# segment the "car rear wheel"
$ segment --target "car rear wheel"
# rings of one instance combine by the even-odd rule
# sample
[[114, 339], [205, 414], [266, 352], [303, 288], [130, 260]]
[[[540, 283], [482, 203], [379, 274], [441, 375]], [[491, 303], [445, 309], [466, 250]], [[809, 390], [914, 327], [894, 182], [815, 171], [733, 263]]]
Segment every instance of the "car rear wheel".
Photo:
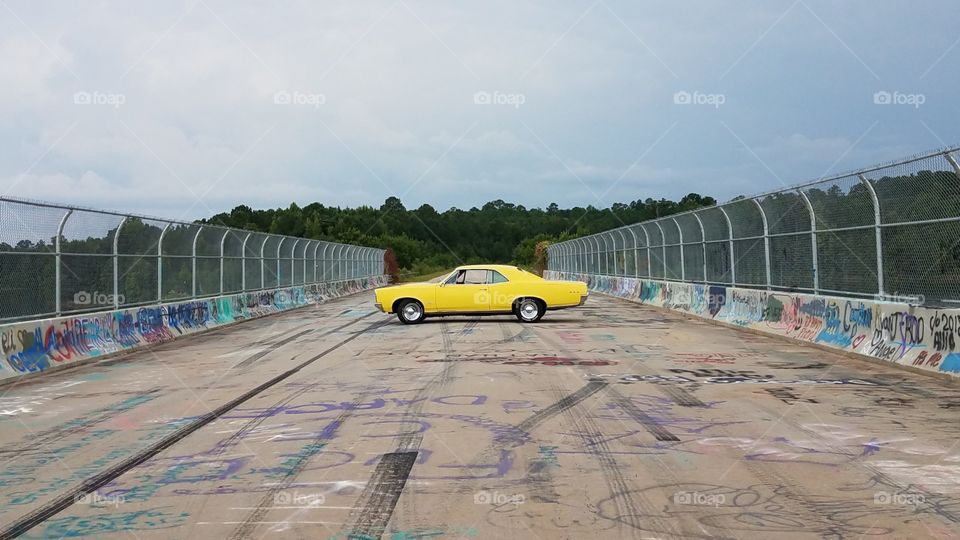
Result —
[[543, 316], [545, 309], [541, 302], [535, 299], [528, 299], [530, 298], [520, 300], [515, 307], [515, 313], [519, 321], [526, 323], [536, 322]]
[[422, 304], [415, 300], [406, 300], [401, 302], [396, 312], [400, 321], [405, 324], [415, 324], [421, 322], [425, 316], [424, 310]]

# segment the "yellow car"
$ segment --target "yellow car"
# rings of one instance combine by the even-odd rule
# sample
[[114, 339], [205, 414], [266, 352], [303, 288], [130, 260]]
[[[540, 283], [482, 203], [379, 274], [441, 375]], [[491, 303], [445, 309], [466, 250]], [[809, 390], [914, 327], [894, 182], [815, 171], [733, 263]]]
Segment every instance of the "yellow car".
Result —
[[513, 314], [522, 322], [533, 322], [540, 319], [545, 311], [580, 306], [586, 301], [588, 294], [586, 283], [577, 281], [549, 281], [517, 267], [505, 265], [470, 265], [459, 267], [438, 283], [414, 283], [375, 289], [376, 307], [386, 313], [396, 313], [400, 321], [406, 324], [420, 323], [427, 316]]

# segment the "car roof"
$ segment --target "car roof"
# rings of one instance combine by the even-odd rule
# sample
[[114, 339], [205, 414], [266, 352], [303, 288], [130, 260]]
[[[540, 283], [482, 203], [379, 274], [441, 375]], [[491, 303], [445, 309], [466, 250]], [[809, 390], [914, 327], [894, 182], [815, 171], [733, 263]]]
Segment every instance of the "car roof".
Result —
[[516, 271], [520, 270], [518, 267], [510, 265], [500, 264], [475, 264], [471, 265], [466, 265], [458, 266], [457, 269], [465, 269], [463, 270], [472, 269], [490, 269], [499, 270]]

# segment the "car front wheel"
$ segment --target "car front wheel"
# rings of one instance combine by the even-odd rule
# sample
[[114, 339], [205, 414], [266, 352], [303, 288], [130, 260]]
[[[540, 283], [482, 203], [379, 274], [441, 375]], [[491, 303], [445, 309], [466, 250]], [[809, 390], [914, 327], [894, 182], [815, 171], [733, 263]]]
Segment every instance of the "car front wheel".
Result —
[[398, 306], [397, 315], [400, 321], [405, 324], [415, 324], [421, 322], [425, 316], [424, 310], [422, 304], [415, 300], [405, 300]]
[[528, 323], [537, 321], [544, 315], [544, 306], [538, 301], [534, 299], [522, 299], [517, 305], [515, 309], [515, 313], [517, 317], [521, 322]]

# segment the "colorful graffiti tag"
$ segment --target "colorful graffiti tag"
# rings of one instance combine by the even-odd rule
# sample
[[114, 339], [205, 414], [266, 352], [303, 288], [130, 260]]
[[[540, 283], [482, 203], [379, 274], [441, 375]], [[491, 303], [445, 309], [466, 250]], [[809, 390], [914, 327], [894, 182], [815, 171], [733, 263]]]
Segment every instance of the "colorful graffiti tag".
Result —
[[548, 270], [544, 275], [547, 279], [572, 279], [586, 282], [591, 290], [647, 304], [676, 310], [727, 323], [846, 350], [900, 364], [960, 377], [960, 351], [955, 349], [960, 337], [960, 311], [917, 307], [906, 304], [815, 295], [652, 280], [625, 277], [562, 273]]
[[207, 299], [132, 308], [34, 321], [13, 323], [0, 326], [0, 380], [48, 370], [52, 367], [173, 339], [233, 322], [257, 317], [313, 303], [317, 303], [386, 284], [383, 277], [368, 278], [237, 294]]

